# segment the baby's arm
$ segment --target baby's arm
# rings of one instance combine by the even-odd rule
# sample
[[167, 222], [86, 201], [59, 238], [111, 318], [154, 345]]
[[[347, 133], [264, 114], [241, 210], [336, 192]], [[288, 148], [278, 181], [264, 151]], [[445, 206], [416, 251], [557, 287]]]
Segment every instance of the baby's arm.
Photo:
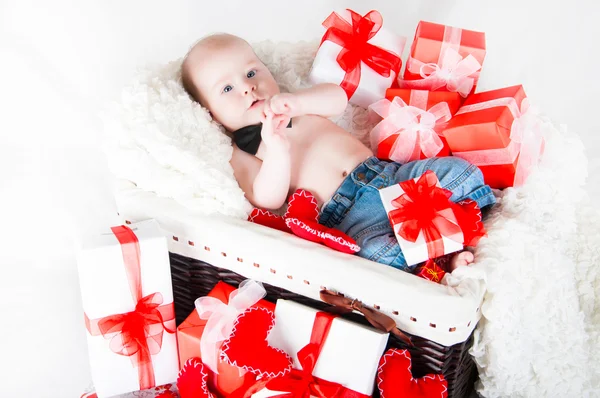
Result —
[[272, 114], [266, 116], [261, 134], [265, 145], [265, 153], [262, 161], [234, 146], [231, 162], [236, 179], [250, 202], [257, 207], [267, 209], [279, 209], [285, 202], [289, 191], [291, 167], [290, 163], [289, 144], [284, 133], [278, 131], [273, 127], [280, 122], [274, 121]]
[[291, 118], [303, 115], [319, 115], [325, 117], [335, 116], [342, 113], [346, 108], [348, 101], [346, 93], [340, 86], [330, 83], [325, 83], [292, 93], [285, 93], [276, 95], [270, 99], [270, 107], [276, 115], [285, 115]]

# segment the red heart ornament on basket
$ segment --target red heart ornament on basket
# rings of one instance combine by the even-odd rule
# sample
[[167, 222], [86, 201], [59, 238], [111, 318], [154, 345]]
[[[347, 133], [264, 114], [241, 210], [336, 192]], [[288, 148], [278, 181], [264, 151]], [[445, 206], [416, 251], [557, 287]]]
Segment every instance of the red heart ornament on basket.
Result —
[[285, 219], [291, 217], [311, 221], [318, 222], [319, 213], [318, 204], [314, 196], [308, 191], [299, 189], [289, 198], [287, 211], [284, 216]]
[[356, 244], [354, 240], [340, 231], [330, 228], [324, 226], [315, 222], [293, 218], [287, 218], [286, 223], [287, 225], [295, 235], [307, 240], [323, 244], [338, 251], [351, 254], [360, 251], [360, 247]]
[[283, 217], [274, 214], [266, 210], [256, 209], [255, 207], [249, 217], [248, 221], [255, 223], [285, 232], [289, 232], [289, 228], [287, 226]]
[[177, 381], [177, 385], [179, 392], [181, 398], [214, 398], [214, 395], [209, 391], [207, 383], [208, 375], [208, 370], [197, 356], [187, 360], [178, 375]]
[[238, 317], [230, 336], [223, 344], [221, 350], [221, 359], [230, 364], [236, 366], [252, 373], [258, 377], [278, 377], [290, 372], [292, 368], [292, 359], [283, 351], [268, 345], [267, 337], [275, 322], [275, 318], [273, 312], [263, 308], [251, 307]]
[[427, 397], [446, 398], [448, 395], [447, 382], [443, 375], [439, 375], [429, 374], [418, 379], [413, 379], [411, 371], [411, 358], [408, 350], [389, 349], [381, 359], [379, 365], [377, 383], [381, 398], [391, 398], [410, 397], [423, 398]]
[[319, 213], [318, 204], [315, 198], [310, 192], [300, 189], [288, 198], [288, 207], [287, 211], [283, 217], [265, 210], [254, 209], [248, 219], [249, 221], [286, 232], [290, 232], [299, 237], [314, 242], [323, 244], [335, 250], [350, 254], [360, 251], [360, 248], [352, 238], [338, 230], [332, 228], [328, 228], [318, 223]]

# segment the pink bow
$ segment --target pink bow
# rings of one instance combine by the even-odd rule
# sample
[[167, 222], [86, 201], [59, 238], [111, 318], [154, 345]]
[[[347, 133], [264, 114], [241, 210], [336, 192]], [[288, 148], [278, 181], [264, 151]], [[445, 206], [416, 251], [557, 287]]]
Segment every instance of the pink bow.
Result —
[[[473, 55], [462, 58], [458, 52], [450, 47], [445, 50], [440, 65], [434, 63], [420, 64], [419, 73], [427, 82], [430, 86], [430, 90], [436, 90], [445, 86], [448, 91], [457, 92], [465, 98], [469, 95], [475, 82], [475, 73], [481, 69], [481, 65]], [[411, 64], [415, 64], [419, 61], [412, 60]]]
[[[443, 143], [435, 129], [438, 124], [447, 122], [452, 117], [447, 102], [438, 103], [426, 111], [406, 104], [401, 98], [395, 97], [391, 102], [385, 98], [371, 105], [369, 109], [383, 118], [381, 122], [375, 126], [371, 132], [371, 142], [372, 148], [378, 148], [382, 151], [389, 154], [388, 159], [402, 163], [419, 159], [421, 151], [428, 158], [435, 156], [443, 147]], [[399, 136], [390, 147], [388, 153], [388, 148], [380, 148], [380, 144], [393, 134]]]
[[195, 301], [195, 306], [200, 318], [201, 319], [208, 320], [200, 341], [202, 360], [214, 373], [218, 373], [217, 368], [219, 355], [218, 354], [221, 344], [229, 337], [232, 331], [234, 323], [240, 314], [266, 296], [266, 292], [263, 286], [258, 282], [251, 280], [246, 280], [240, 284], [239, 288], [230, 294], [228, 304], [223, 303], [221, 300], [208, 296], [199, 298]]

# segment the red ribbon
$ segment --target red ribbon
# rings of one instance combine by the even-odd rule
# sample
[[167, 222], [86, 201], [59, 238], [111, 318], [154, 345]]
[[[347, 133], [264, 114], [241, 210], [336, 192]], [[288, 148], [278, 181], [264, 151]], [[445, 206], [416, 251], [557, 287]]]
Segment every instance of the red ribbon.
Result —
[[411, 242], [415, 242], [421, 232], [423, 232], [430, 258], [435, 258], [444, 255], [444, 247], [442, 239], [442, 235], [463, 244], [463, 238], [461, 229], [457, 223], [452, 207], [452, 202], [448, 199], [452, 196], [452, 192], [437, 186], [438, 180], [434, 172], [428, 171], [416, 181], [409, 180], [399, 184], [405, 193], [391, 202], [397, 208], [389, 212], [389, 218], [392, 225], [401, 224], [398, 234], [404, 239]]
[[266, 383], [266, 387], [270, 390], [287, 392], [284, 394], [279, 394], [273, 397], [309, 398], [312, 396], [320, 398], [365, 398], [370, 396], [347, 389], [340, 384], [321, 379], [312, 375], [322, 349], [326, 340], [332, 323], [336, 316], [325, 312], [318, 312], [313, 325], [310, 342], [297, 353], [302, 370], [294, 369], [286, 375], [272, 379]]
[[364, 16], [348, 9], [351, 15], [351, 24], [334, 12], [322, 24], [327, 29], [320, 44], [327, 40], [331, 41], [343, 47], [336, 59], [338, 64], [344, 70], [345, 74], [341, 85], [350, 100], [358, 87], [361, 76], [361, 61], [377, 73], [386, 78], [390, 76], [392, 70], [398, 75], [401, 65], [401, 60], [397, 55], [367, 42], [382, 28], [383, 20], [381, 14], [377, 11], [371, 11]]
[[367, 398], [371, 396], [348, 389], [340, 384], [321, 379], [312, 375], [320, 354], [328, 335], [332, 322], [338, 316], [328, 313], [318, 311], [313, 325], [310, 342], [297, 353], [301, 368], [300, 370], [294, 369], [289, 373], [279, 377], [268, 379], [260, 380], [249, 386], [244, 386], [233, 393], [230, 398], [248, 398], [257, 392], [265, 388], [274, 391], [282, 391], [286, 393], [272, 396], [276, 398], [282, 397], [307, 398], [314, 396], [320, 398]]
[[125, 268], [132, 296], [135, 303], [135, 310], [127, 313], [111, 315], [98, 319], [91, 320], [85, 315], [86, 326], [90, 334], [94, 336], [101, 335], [110, 341], [109, 347], [116, 354], [130, 357], [134, 367], [138, 367], [138, 377], [141, 390], [155, 387], [154, 371], [151, 356], [159, 353], [161, 349], [163, 332], [174, 333], [175, 331], [168, 328], [164, 323], [175, 318], [173, 303], [162, 305], [163, 299], [161, 293], [155, 293], [142, 297], [140, 254], [139, 240], [131, 229], [125, 226], [112, 227], [113, 232], [121, 246]]

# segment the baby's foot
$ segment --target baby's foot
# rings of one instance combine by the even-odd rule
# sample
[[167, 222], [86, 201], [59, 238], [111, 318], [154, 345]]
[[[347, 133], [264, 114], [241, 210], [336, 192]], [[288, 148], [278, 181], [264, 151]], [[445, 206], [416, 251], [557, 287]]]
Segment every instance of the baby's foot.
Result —
[[473, 263], [474, 259], [474, 255], [470, 252], [468, 251], [465, 251], [458, 253], [453, 256], [450, 262], [449, 267], [450, 272], [454, 271], [457, 267], [462, 266], [468, 266], [469, 264]]

